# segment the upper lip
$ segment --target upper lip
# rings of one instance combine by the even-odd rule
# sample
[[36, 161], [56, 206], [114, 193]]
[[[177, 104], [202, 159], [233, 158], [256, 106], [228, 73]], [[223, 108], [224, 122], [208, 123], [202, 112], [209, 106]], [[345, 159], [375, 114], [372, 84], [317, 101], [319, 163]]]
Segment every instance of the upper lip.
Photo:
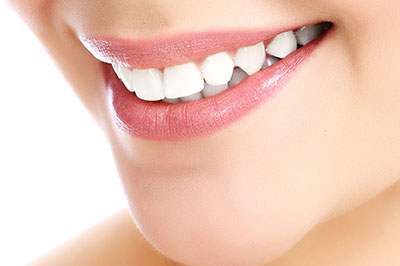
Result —
[[107, 63], [118, 64], [131, 68], [145, 69], [146, 68], [157, 68], [161, 69], [165, 67], [172, 66], [194, 61], [200, 60], [210, 55], [224, 51], [231, 51], [238, 48], [252, 45], [262, 41], [268, 41], [280, 33], [299, 28], [305, 25], [315, 24], [314, 22], [300, 25], [283, 27], [279, 29], [255, 30], [212, 31], [210, 32], [186, 33], [169, 36], [162, 36], [153, 39], [137, 40], [123, 39], [111, 37], [94, 37], [80, 36], [80, 40], [93, 55], [100, 60]]

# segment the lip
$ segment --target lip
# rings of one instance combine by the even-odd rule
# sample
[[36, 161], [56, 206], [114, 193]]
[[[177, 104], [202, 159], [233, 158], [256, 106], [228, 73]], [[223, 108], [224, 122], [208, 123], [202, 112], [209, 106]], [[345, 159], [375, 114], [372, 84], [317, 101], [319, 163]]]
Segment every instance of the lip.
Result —
[[[169, 66], [174, 66], [193, 61], [196, 62], [203, 59], [209, 55], [225, 51], [234, 51], [239, 48], [253, 45], [261, 41], [270, 41], [278, 34], [289, 30], [302, 27], [303, 25], [293, 27], [288, 26], [280, 29], [260, 30], [222, 31], [216, 31], [193, 33], [187, 33], [176, 35], [165, 36], [153, 39], [137, 40], [120, 39], [112, 37], [90, 37], [80, 36], [79, 38], [86, 48], [98, 59], [103, 62], [111, 64], [118, 64], [130, 68], [144, 69], [149, 68], [158, 68], [162, 69]], [[309, 23], [304, 25], [317, 24], [315, 23]]]
[[193, 139], [208, 136], [238, 120], [267, 100], [275, 95], [306, 61], [312, 53], [332, 30], [332, 26], [328, 31], [305, 46], [297, 50], [279, 62], [254, 74], [239, 84], [228, 89], [212, 97], [196, 101], [173, 104], [162, 102], [150, 102], [139, 99], [135, 94], [128, 91], [125, 86], [117, 77], [110, 64], [102, 63], [108, 101], [108, 106], [117, 125], [123, 130], [138, 138], [159, 141], [175, 141]]

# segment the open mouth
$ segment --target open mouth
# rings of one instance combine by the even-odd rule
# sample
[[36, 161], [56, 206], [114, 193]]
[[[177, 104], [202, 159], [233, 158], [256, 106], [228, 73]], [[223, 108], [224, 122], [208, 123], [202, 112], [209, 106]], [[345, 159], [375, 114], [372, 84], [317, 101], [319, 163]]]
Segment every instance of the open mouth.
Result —
[[154, 40], [143, 43], [112, 39], [88, 38], [82, 40], [86, 47], [100, 60], [106, 62], [103, 66], [111, 111], [118, 125], [136, 137], [155, 140], [178, 140], [208, 135], [228, 125], [241, 117], [257, 106], [283, 85], [320, 42], [333, 24], [329, 22], [323, 22], [275, 33], [269, 32], [245, 33], [241, 32], [209, 35], [192, 37], [184, 36], [169, 40]]

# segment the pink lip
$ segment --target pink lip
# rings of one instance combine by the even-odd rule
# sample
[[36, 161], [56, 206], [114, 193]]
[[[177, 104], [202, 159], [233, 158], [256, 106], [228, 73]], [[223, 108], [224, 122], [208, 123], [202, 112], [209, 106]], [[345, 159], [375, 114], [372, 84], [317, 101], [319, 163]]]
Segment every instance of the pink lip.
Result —
[[138, 138], [154, 140], [167, 140], [172, 141], [196, 138], [209, 135], [229, 125], [247, 114], [280, 90], [312, 53], [317, 46], [331, 30], [326, 33], [274, 65], [256, 73], [241, 83], [213, 97], [191, 102], [172, 104], [161, 102], [149, 102], [140, 100], [134, 93], [129, 92], [117, 77], [112, 69], [111, 65], [103, 63], [103, 67], [109, 102], [109, 107], [118, 126]]
[[224, 51], [232, 51], [238, 48], [255, 44], [263, 40], [268, 41], [280, 33], [296, 27], [287, 28], [276, 30], [231, 31], [227, 32], [211, 32], [189, 33], [174, 36], [162, 37], [156, 39], [140, 40], [129, 40], [112, 38], [80, 37], [81, 41], [92, 54], [101, 61], [108, 63], [113, 63], [122, 65], [131, 68], [145, 69], [146, 68], [163, 68], [203, 59], [209, 55]]

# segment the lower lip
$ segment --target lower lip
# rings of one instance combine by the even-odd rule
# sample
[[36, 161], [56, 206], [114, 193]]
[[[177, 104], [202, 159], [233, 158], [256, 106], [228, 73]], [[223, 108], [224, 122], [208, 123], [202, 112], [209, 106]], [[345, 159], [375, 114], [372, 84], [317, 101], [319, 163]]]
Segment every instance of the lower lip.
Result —
[[109, 102], [109, 108], [117, 125], [123, 130], [138, 138], [159, 141], [175, 141], [199, 138], [208, 136], [228, 126], [248, 114], [262, 103], [277, 93], [294, 74], [299, 67], [309, 58], [314, 50], [330, 30], [324, 35], [308, 44], [274, 65], [254, 74], [239, 84], [215, 96], [196, 101], [173, 104], [162, 102], [150, 102], [141, 100], [133, 93], [129, 92], [115, 74], [110, 64], [103, 63], [103, 67]]

